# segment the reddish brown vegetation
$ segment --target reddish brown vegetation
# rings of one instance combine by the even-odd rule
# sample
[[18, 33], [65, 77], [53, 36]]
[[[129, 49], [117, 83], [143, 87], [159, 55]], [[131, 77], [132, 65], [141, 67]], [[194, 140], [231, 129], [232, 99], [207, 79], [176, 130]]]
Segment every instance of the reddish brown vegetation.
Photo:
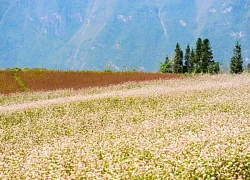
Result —
[[22, 91], [19, 85], [15, 80], [13, 74], [13, 72], [11, 71], [0, 71], [0, 94], [8, 94], [14, 92], [20, 92]]
[[[167, 79], [178, 78], [179, 75], [170, 74], [150, 73], [114, 72], [87, 72], [65, 71], [53, 71], [41, 70], [43, 71], [35, 70], [28, 70], [22, 71], [17, 72], [17, 75], [22, 81], [27, 88], [32, 91], [45, 90], [70, 89], [68, 88], [74, 89], [78, 89], [90, 87], [103, 86], [113, 85], [131, 81], [139, 82], [140, 81], [152, 80], [161, 79]], [[12, 92], [16, 92], [18, 88], [13, 88]], [[9, 83], [10, 79], [5, 81]], [[12, 77], [9, 75], [9, 79]], [[10, 82], [13, 83], [13, 80]]]

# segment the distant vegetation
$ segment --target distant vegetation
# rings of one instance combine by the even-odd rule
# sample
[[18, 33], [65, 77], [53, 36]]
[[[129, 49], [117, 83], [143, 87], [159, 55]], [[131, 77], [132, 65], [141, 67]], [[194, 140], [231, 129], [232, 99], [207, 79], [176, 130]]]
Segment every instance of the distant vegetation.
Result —
[[220, 69], [219, 62], [215, 62], [213, 59], [213, 55], [212, 48], [210, 44], [209, 39], [204, 39], [198, 38], [196, 42], [196, 47], [195, 49], [191, 49], [189, 43], [187, 46], [184, 54], [180, 47], [179, 43], [176, 44], [175, 52], [173, 57], [171, 60], [167, 55], [165, 62], [160, 64], [160, 72], [165, 73], [206, 73], [215, 74], [219, 73]]
[[[181, 50], [179, 42], [176, 46], [174, 55], [171, 59], [167, 56], [164, 63], [160, 63], [159, 70], [160, 73], [143, 73], [143, 67], [137, 66], [133, 68], [126, 66], [120, 68], [110, 61], [107, 63], [102, 72], [98, 71], [89, 71], [85, 70], [81, 71], [64, 71], [41, 68], [32, 68], [34, 69], [16, 67], [12, 68], [8, 68], [4, 70], [0, 70], [0, 94], [6, 94], [31, 90], [32, 91], [47, 90], [66, 89], [68, 88], [79, 89], [88, 87], [105, 86], [113, 84], [118, 84], [131, 81], [139, 81], [175, 78], [180, 77], [180, 74], [218, 74], [220, 71], [220, 63], [214, 60], [212, 48], [208, 39], [197, 38], [195, 50], [188, 44], [185, 50], [185, 53]], [[241, 46], [238, 41], [233, 51], [233, 55], [230, 62], [230, 73], [235, 74], [239, 74], [244, 71], [243, 64], [243, 60], [241, 52]], [[250, 72], [250, 64], [248, 64], [245, 69], [246, 72]]]
[[[201, 73], [218, 74], [220, 71], [220, 63], [215, 61], [213, 55], [212, 48], [210, 44], [209, 39], [204, 39], [198, 38], [196, 42], [196, 47], [195, 49], [191, 49], [189, 43], [187, 46], [184, 54], [180, 47], [179, 43], [176, 44], [175, 52], [173, 58], [171, 59], [167, 56], [164, 63], [161, 62], [159, 67], [159, 71], [163, 73], [193, 73], [197, 74]], [[244, 70], [243, 65], [243, 61], [241, 49], [241, 46], [238, 41], [233, 51], [233, 55], [230, 62], [230, 72], [233, 74], [239, 74], [243, 72]], [[248, 64], [246, 70], [248, 73], [250, 68], [250, 64]]]
[[243, 72], [243, 60], [241, 50], [241, 46], [237, 41], [237, 43], [233, 51], [233, 57], [231, 58], [230, 65], [230, 72], [233, 74], [239, 74]]

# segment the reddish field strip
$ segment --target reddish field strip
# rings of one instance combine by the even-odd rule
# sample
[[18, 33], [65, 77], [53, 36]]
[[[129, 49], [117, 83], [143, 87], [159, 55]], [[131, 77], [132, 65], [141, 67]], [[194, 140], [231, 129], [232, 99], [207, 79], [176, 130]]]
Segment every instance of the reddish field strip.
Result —
[[87, 72], [65, 71], [34, 71], [22, 71], [17, 74], [22, 80], [26, 87], [33, 91], [41, 90], [45, 90], [68, 89], [66, 88], [78, 89], [90, 87], [102, 86], [106, 86], [111, 85], [124, 83], [125, 82], [134, 81], [136, 82], [148, 80], [163, 79], [167, 79], [178, 78], [178, 75], [171, 74], [149, 73], [133, 73], [123, 72], [116, 73], [112, 72]]
[[22, 91], [20, 87], [19, 86], [19, 85], [15, 80], [13, 76], [13, 72], [9, 71], [0, 71], [0, 94], [7, 94], [15, 92], [20, 92]]
[[[91, 87], [114, 85], [132, 81], [136, 82], [152, 80], [161, 79], [169, 79], [178, 78], [181, 76], [174, 74], [148, 73], [126, 72], [88, 72], [66, 71], [54, 71], [46, 70], [42, 71], [36, 70], [26, 70], [17, 72], [17, 76], [21, 79], [25, 86], [31, 91], [36, 91], [45, 90], [43, 91], [62, 89], [79, 89]], [[12, 72], [2, 71], [8, 74], [8, 78], [3, 78], [3, 74], [1, 78], [6, 80], [2, 80], [6, 85], [10, 84], [9, 90], [5, 89], [0, 93], [6, 94], [12, 92], [20, 92], [21, 90], [16, 82], [12, 76]], [[13, 86], [15, 83], [15, 87]]]

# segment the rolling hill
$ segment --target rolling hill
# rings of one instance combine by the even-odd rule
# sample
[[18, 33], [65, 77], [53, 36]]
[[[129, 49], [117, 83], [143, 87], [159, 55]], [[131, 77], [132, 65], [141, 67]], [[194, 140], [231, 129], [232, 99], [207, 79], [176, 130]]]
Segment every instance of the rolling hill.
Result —
[[1, 152], [0, 161], [0, 179], [176, 179], [180, 180], [193, 179], [250, 179], [250, 121], [250, 95], [249, 91], [250, 79], [250, 74], [233, 75], [227, 74], [213, 75], [206, 75], [170, 80], [160, 80], [148, 82], [135, 83], [84, 90], [66, 90], [17, 93], [10, 96], [0, 96], [0, 148]]

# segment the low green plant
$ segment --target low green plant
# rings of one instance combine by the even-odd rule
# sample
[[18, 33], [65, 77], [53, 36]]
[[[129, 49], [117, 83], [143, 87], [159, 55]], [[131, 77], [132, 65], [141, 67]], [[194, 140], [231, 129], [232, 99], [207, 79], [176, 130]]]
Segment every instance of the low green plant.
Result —
[[25, 85], [21, 79], [22, 78], [18, 77], [17, 73], [23, 70], [20, 68], [14, 68], [10, 70], [13, 71], [13, 76], [15, 80], [19, 85], [22, 90], [27, 91], [29, 90]]
[[173, 71], [172, 66], [172, 62], [169, 58], [168, 56], [167, 56], [164, 63], [160, 62], [162, 63], [160, 63], [159, 72], [164, 73], [172, 73]]

